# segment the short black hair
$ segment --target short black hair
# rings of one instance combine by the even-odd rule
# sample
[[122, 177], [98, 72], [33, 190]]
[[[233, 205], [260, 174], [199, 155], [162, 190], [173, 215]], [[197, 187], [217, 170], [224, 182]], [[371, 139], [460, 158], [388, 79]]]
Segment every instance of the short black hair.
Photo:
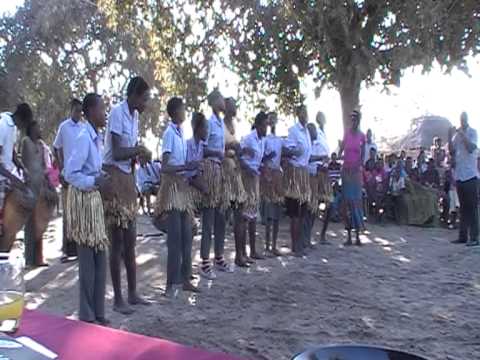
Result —
[[261, 111], [256, 115], [254, 123], [254, 128], [258, 127], [261, 123], [267, 121], [268, 119], [268, 115], [263, 111]]
[[38, 124], [36, 121], [30, 121], [27, 125], [26, 129], [26, 133], [27, 137], [31, 137], [32, 132], [35, 126], [39, 125]]
[[89, 93], [84, 97], [82, 105], [82, 110], [85, 115], [88, 119], [89, 111], [92, 107], [96, 106], [98, 102], [101, 97], [99, 94], [95, 93]]
[[193, 133], [196, 133], [200, 127], [202, 125], [206, 123], [206, 119], [205, 115], [201, 112], [194, 112], [192, 115], [192, 120], [191, 122]]
[[33, 113], [30, 107], [27, 103], [20, 103], [22, 104], [18, 104], [13, 116], [18, 119], [26, 125], [28, 125], [32, 120], [33, 122]]
[[131, 78], [127, 87], [127, 97], [131, 97], [133, 95], [138, 95], [138, 96], [142, 95], [151, 88], [149, 86], [147, 83], [142, 77], [138, 76]]
[[70, 102], [70, 107], [72, 111], [75, 107], [79, 106], [82, 106], [82, 102], [77, 98], [72, 98], [72, 100]]
[[167, 112], [170, 118], [174, 118], [175, 115], [178, 110], [183, 104], [183, 99], [179, 97], [174, 97], [170, 99], [167, 104]]

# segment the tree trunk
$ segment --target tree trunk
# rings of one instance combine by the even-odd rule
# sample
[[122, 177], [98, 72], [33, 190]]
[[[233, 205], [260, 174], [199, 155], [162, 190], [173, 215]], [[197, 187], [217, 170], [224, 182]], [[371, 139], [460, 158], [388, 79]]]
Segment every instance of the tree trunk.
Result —
[[342, 112], [343, 116], [343, 121], [344, 133], [351, 125], [351, 115], [352, 111], [359, 107], [359, 100], [360, 88], [361, 82], [355, 81], [348, 81], [349, 79], [343, 84], [339, 84], [339, 91], [341, 99]]

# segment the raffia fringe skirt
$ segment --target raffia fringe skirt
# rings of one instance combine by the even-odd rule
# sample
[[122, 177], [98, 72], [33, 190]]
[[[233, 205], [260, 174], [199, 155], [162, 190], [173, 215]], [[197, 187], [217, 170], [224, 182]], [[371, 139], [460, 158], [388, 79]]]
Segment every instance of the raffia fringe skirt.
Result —
[[195, 204], [193, 196], [194, 193], [184, 176], [168, 174], [162, 175], [162, 180], [159, 191], [156, 198], [155, 209], [155, 217], [161, 217], [170, 211], [176, 210], [181, 211], [185, 211], [192, 215], [193, 215], [195, 208]]
[[272, 169], [265, 167], [262, 171], [260, 178], [260, 195], [263, 200], [268, 203], [278, 204], [282, 204], [284, 201], [285, 193], [284, 195], [283, 176], [283, 172], [279, 169]]
[[220, 164], [210, 159], [205, 159], [202, 163], [203, 172], [201, 176], [206, 185], [208, 190], [207, 194], [201, 195], [201, 200], [199, 205], [205, 208], [215, 208], [220, 206], [223, 197], [222, 190], [222, 169]]
[[245, 191], [245, 201], [242, 208], [244, 217], [251, 220], [256, 219], [257, 213], [259, 208], [260, 194], [260, 185], [259, 176], [253, 175], [242, 169], [241, 171], [241, 175]]
[[321, 172], [316, 175], [310, 175], [310, 181], [311, 195], [308, 207], [314, 214], [319, 215], [320, 213], [320, 204], [324, 203], [326, 204], [330, 203], [333, 199], [333, 193], [332, 188], [329, 177], [327, 172]]
[[232, 206], [237, 206], [244, 203], [246, 201], [247, 197], [242, 179], [240, 166], [235, 159], [226, 157], [222, 163], [222, 197], [221, 206], [222, 210], [227, 210]]
[[307, 168], [297, 167], [292, 166], [288, 165], [285, 170], [284, 177], [284, 181], [285, 197], [286, 197], [298, 200], [302, 204], [306, 203], [310, 201], [311, 194], [310, 183], [310, 178], [309, 173]]
[[112, 194], [102, 194], [104, 203], [107, 226], [116, 226], [126, 229], [136, 218], [138, 208], [137, 207], [137, 193], [134, 174], [128, 174], [113, 166], [104, 166], [104, 170], [110, 175], [110, 180], [112, 184]]
[[107, 249], [109, 244], [108, 238], [106, 233], [104, 213], [104, 208], [101, 195], [98, 191], [83, 192], [71, 185], [68, 190], [66, 212], [66, 218], [68, 238], [80, 245], [96, 249], [94, 250], [103, 251]]

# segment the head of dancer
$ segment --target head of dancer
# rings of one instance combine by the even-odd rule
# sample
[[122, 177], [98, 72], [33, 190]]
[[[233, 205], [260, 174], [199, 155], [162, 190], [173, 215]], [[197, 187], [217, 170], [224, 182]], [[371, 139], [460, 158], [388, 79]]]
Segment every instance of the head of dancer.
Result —
[[83, 113], [85, 117], [96, 131], [100, 128], [105, 127], [106, 123], [106, 107], [104, 102], [102, 98], [99, 94], [93, 93], [89, 93], [84, 97], [82, 105]]
[[336, 163], [337, 161], [338, 156], [336, 152], [333, 152], [331, 155], [331, 162]]
[[468, 118], [468, 114], [466, 112], [462, 112], [460, 119], [461, 126], [462, 130], [466, 130], [467, 129], [469, 125]]
[[192, 128], [195, 139], [203, 141], [206, 141], [208, 136], [208, 127], [206, 118], [204, 114], [200, 112], [194, 112], [192, 116]]
[[316, 116], [316, 121], [319, 127], [323, 132], [324, 128], [324, 127], [326, 123], [326, 118], [324, 113], [320, 111], [319, 111]]
[[221, 112], [225, 114], [226, 109], [226, 105], [224, 97], [218, 89], [215, 89], [209, 94], [207, 98], [209, 106], [211, 107], [213, 112], [218, 116]]
[[224, 99], [225, 109], [225, 118], [233, 119], [234, 118], [237, 116], [237, 107], [235, 99], [233, 97], [229, 97]]
[[358, 110], [354, 110], [351, 115], [352, 126], [352, 130], [357, 131], [359, 130], [361, 118], [361, 112]]
[[261, 138], [265, 137], [267, 133], [268, 121], [268, 116], [265, 112], [261, 111], [256, 115], [254, 123], [254, 130], [255, 128], [260, 139]]
[[70, 118], [75, 122], [79, 122], [82, 118], [82, 103], [79, 99], [75, 98], [73, 98], [70, 103]]
[[133, 110], [137, 110], [140, 114], [146, 110], [148, 102], [150, 98], [150, 88], [146, 81], [142, 77], [138, 76], [131, 79], [127, 87], [127, 100], [130, 110], [133, 114]]
[[308, 131], [312, 142], [316, 140], [317, 140], [318, 136], [316, 125], [312, 123], [308, 123], [307, 126]]
[[297, 107], [296, 113], [298, 120], [299, 121], [301, 125], [305, 127], [308, 122], [308, 114], [307, 109], [305, 105], [301, 105]]
[[34, 142], [39, 141], [37, 140], [41, 139], [41, 133], [39, 125], [36, 121], [32, 121], [27, 125], [26, 130], [26, 135]]
[[20, 129], [26, 129], [29, 123], [33, 121], [33, 113], [30, 107], [27, 103], [22, 103], [17, 106], [17, 107], [15, 111], [12, 116], [15, 125]]
[[276, 112], [272, 111], [267, 114], [268, 116], [268, 125], [270, 126], [270, 130], [272, 134], [275, 134], [276, 130], [276, 125], [278, 121], [278, 116]]
[[173, 97], [168, 101], [167, 106], [167, 112], [170, 118], [173, 123], [180, 126], [185, 120], [186, 116], [185, 109], [185, 105], [182, 98], [177, 97]]

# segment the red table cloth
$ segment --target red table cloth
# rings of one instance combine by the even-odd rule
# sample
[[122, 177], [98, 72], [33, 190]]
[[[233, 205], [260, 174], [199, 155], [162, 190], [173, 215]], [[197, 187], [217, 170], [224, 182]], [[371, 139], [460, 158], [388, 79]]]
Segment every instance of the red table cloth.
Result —
[[168, 360], [241, 360], [240, 358], [221, 353], [213, 353], [203, 350], [185, 346], [172, 342], [85, 323], [50, 315], [37, 311], [27, 311], [23, 315], [20, 327], [15, 336], [28, 336], [58, 354], [58, 359], [65, 360], [153, 360], [157, 359]]

